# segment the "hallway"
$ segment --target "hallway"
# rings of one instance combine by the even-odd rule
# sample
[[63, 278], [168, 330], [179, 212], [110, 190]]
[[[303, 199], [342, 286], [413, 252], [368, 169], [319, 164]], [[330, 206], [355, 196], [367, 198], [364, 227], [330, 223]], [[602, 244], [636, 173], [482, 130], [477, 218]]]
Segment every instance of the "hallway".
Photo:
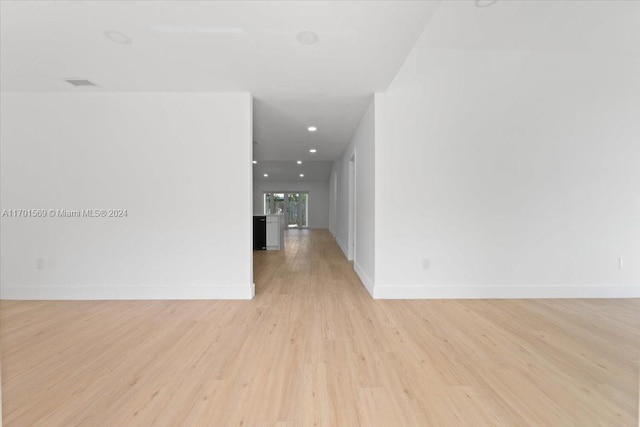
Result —
[[289, 229], [285, 231], [285, 251], [254, 251], [254, 280], [256, 284], [256, 296], [268, 298], [284, 294], [288, 294], [300, 296], [311, 296], [315, 299], [325, 296], [348, 293], [355, 298], [371, 299], [352, 268], [352, 263], [347, 262], [344, 255], [340, 250], [334, 239], [327, 230]]
[[5, 427], [29, 425], [64, 426], [179, 426], [312, 426], [587, 425], [638, 425], [638, 350], [640, 346], [640, 300], [436, 300], [386, 301], [372, 300], [327, 230], [288, 230], [285, 251], [254, 251], [256, 296], [252, 301], [7, 301], [1, 302], [2, 390]]

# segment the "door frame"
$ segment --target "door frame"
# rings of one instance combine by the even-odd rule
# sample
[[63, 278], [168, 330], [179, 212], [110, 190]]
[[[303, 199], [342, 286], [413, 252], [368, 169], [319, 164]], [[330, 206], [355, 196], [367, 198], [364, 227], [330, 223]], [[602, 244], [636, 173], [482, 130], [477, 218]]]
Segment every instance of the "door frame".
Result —
[[356, 154], [354, 149], [354, 152], [348, 163], [348, 236], [347, 259], [350, 261], [354, 261], [356, 256], [356, 230], [357, 226], [356, 221]]
[[[262, 197], [263, 203], [263, 211], [266, 215], [265, 194], [284, 194], [283, 214], [285, 215], [285, 229], [305, 229], [309, 228], [309, 224], [310, 220], [309, 215], [309, 204], [310, 192], [307, 190], [294, 190], [290, 191], [272, 190], [265, 190]], [[290, 227], [288, 223], [288, 215], [289, 205], [288, 200], [289, 194], [307, 194], [305, 206], [306, 212], [306, 225], [301, 226], [299, 225]], [[298, 217], [301, 213], [299, 209]]]

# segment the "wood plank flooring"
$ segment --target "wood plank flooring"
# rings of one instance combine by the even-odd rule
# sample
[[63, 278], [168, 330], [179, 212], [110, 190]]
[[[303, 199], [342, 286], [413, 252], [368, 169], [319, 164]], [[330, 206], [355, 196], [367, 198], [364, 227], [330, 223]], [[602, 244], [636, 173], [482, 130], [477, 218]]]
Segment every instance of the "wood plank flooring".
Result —
[[515, 425], [638, 426], [640, 338], [640, 300], [458, 300], [372, 301], [327, 230], [288, 231], [285, 251], [255, 252], [256, 299], [249, 301], [3, 301], [0, 306], [3, 418], [5, 426], [449, 426]]

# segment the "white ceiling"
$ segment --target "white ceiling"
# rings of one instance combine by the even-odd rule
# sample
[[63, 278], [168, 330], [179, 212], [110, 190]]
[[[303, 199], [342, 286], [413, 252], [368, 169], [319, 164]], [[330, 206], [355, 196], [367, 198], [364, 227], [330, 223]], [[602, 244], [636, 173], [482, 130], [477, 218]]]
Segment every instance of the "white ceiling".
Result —
[[[597, 50], [606, 54], [640, 53], [640, 1], [531, 1], [501, 0], [486, 8], [475, 7], [473, 0], [457, 1], [32, 1], [0, 1], [0, 89], [6, 91], [248, 91], [254, 95], [254, 156], [260, 162], [253, 168], [259, 180], [266, 171], [272, 180], [298, 179], [299, 167], [294, 160], [304, 160], [306, 180], [328, 179], [331, 161], [340, 158], [374, 92], [386, 90], [412, 47], [435, 49], [534, 50], [578, 51]], [[317, 32], [320, 41], [314, 45], [301, 45], [295, 37], [303, 29]], [[120, 31], [133, 39], [130, 45], [115, 44], [103, 35], [106, 30]], [[98, 84], [99, 88], [74, 88], [62, 80], [71, 77], [87, 78]], [[319, 127], [314, 134], [305, 130], [310, 124]], [[317, 148], [317, 154], [309, 154], [309, 148]]]
[[[263, 162], [259, 161], [254, 167], [254, 175], [256, 179], [265, 180], [263, 174], [267, 173], [269, 176], [266, 180], [276, 182], [289, 181], [293, 182], [304, 181], [327, 181], [330, 175], [332, 166], [332, 162], [322, 161], [318, 161], [304, 162], [299, 165], [297, 163], [289, 161], [275, 161]], [[303, 178], [298, 175], [301, 173], [305, 175]]]
[[500, 0], [485, 8], [473, 7], [473, 2], [455, 1], [443, 1], [431, 18], [416, 47], [428, 48], [500, 50], [521, 51], [596, 51], [609, 54], [630, 53], [640, 53], [640, 0], [627, 0]]
[[[334, 161], [344, 151], [373, 93], [384, 90], [390, 83], [438, 4], [433, 1], [81, 1], [1, 1], [0, 6], [0, 67], [2, 91], [248, 91], [254, 95], [254, 123], [255, 157], [264, 168], [268, 161]], [[86, 78], [98, 84], [99, 88], [74, 88], [63, 80], [70, 77]], [[304, 29], [318, 33], [319, 41], [314, 45], [302, 45], [295, 36]], [[105, 37], [104, 32], [111, 30], [126, 34], [132, 41], [130, 45], [117, 44]], [[310, 124], [318, 127], [317, 133], [306, 132]], [[309, 154], [309, 148], [317, 148], [317, 154]], [[274, 164], [278, 171], [283, 164]]]

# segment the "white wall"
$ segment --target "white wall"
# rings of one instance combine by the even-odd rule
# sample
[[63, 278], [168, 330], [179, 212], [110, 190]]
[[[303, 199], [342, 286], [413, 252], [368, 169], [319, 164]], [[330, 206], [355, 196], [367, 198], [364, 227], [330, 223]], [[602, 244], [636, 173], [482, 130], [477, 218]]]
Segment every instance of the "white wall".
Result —
[[258, 180], [254, 180], [253, 195], [253, 211], [255, 215], [262, 215], [264, 212], [264, 202], [263, 198], [264, 192], [284, 191], [293, 192], [297, 191], [302, 192], [309, 191], [308, 214], [308, 222], [309, 228], [328, 228], [329, 224], [329, 182], [325, 181], [296, 182], [294, 181], [274, 181], [274, 182]]
[[[375, 297], [384, 298], [595, 297], [640, 296], [640, 66], [636, 55], [580, 51], [449, 50], [416, 46], [386, 93], [376, 95]], [[431, 269], [423, 269], [424, 258], [430, 259]], [[619, 258], [624, 258], [624, 269], [619, 269]]]
[[374, 133], [374, 119], [376, 106], [372, 100], [363, 116], [350, 144], [340, 160], [335, 162], [330, 181], [330, 197], [332, 205], [331, 211], [335, 213], [335, 219], [330, 228], [343, 252], [348, 256], [349, 220], [349, 160], [355, 156], [356, 171], [355, 182], [355, 245], [354, 268], [369, 292], [373, 294], [375, 275], [375, 238], [374, 221], [375, 217], [374, 206], [376, 179], [374, 146], [376, 137]]
[[338, 217], [337, 212], [338, 207], [337, 204], [338, 183], [337, 178], [337, 163], [334, 162], [330, 176], [329, 183], [329, 230], [334, 237], [336, 237], [336, 231]]
[[251, 145], [252, 137], [251, 96], [245, 94], [147, 93], [3, 93], [1, 107], [1, 171], [2, 209], [38, 208], [47, 209], [128, 209], [127, 218], [2, 218], [2, 297], [40, 299], [247, 298], [253, 297], [251, 235]]

